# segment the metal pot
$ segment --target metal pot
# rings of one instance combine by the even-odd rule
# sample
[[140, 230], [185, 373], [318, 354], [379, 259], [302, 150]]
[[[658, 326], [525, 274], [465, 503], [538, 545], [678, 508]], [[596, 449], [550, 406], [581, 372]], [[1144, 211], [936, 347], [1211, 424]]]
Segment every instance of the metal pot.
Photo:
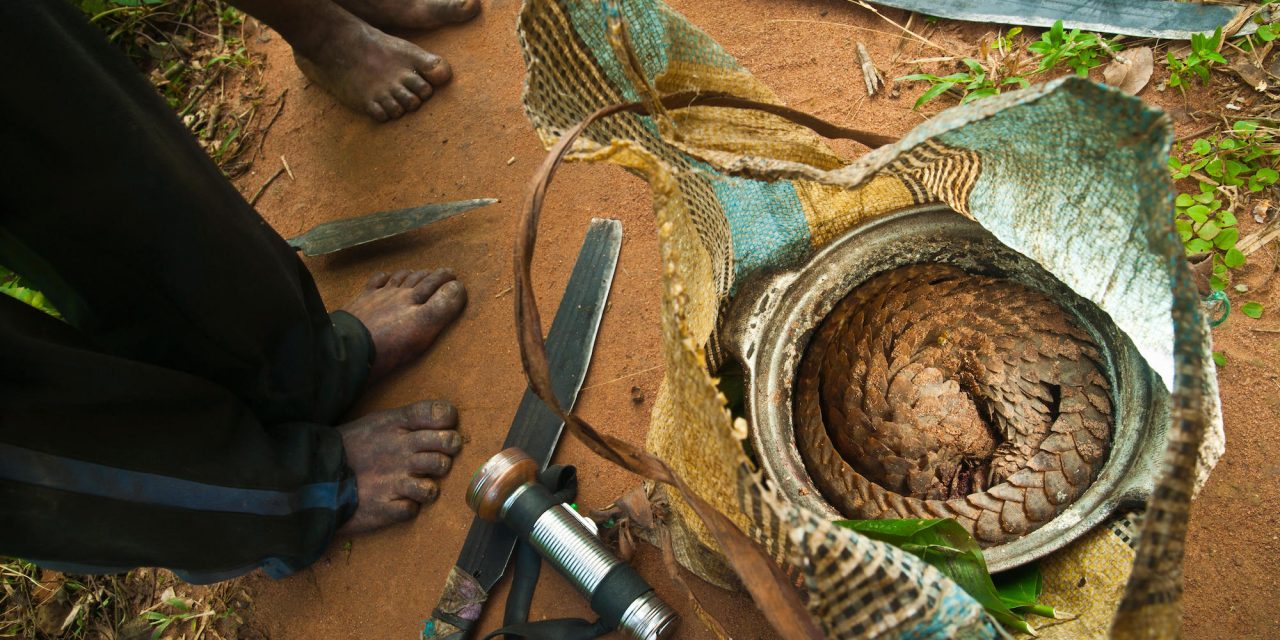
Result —
[[1005, 246], [977, 223], [941, 205], [905, 209], [861, 224], [814, 255], [800, 269], [768, 275], [746, 284], [735, 300], [722, 333], [723, 344], [745, 369], [745, 403], [754, 451], [768, 478], [794, 503], [834, 519], [843, 518], [824, 498], [807, 472], [797, 449], [793, 420], [793, 379], [814, 328], [844, 296], [864, 281], [881, 272], [910, 264], [937, 262], [955, 265], [969, 272], [1006, 277], [1047, 294], [1075, 318], [1101, 348], [1111, 389], [1115, 421], [1109, 455], [1093, 484], [1063, 512], [1038, 529], [1017, 540], [983, 550], [988, 566], [994, 572], [1011, 569], [1056, 551], [1098, 525], [1117, 510], [1139, 508], [1146, 503], [1160, 469], [1169, 421], [1168, 392], [1128, 339], [1099, 307], [1075, 294], [1038, 264]]

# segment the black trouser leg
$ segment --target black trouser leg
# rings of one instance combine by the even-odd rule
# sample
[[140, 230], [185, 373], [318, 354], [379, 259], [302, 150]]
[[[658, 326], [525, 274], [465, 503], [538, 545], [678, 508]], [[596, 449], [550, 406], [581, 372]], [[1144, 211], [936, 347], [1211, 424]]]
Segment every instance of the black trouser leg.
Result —
[[215, 166], [145, 79], [65, 0], [0, 1], [0, 55], [15, 62], [5, 80], [7, 94], [0, 109], [4, 153], [0, 173], [0, 262], [29, 279], [98, 347], [110, 353], [200, 375], [229, 388], [267, 422], [298, 419], [330, 421], [350, 404], [367, 371], [371, 356], [367, 333], [350, 316], [331, 321], [308, 273], [294, 251], [257, 215]]
[[349, 515], [355, 495], [343, 464], [340, 437], [327, 426], [351, 403], [367, 375], [373, 354], [367, 330], [349, 314], [328, 315], [302, 262], [233, 189], [143, 77], [65, 0], [0, 1], [0, 54], [10, 61], [0, 108], [0, 261], [44, 291], [70, 323], [66, 326], [6, 299], [0, 301], [0, 377], [0, 552], [105, 567], [158, 565], [203, 572], [232, 571], [279, 558], [278, 568], [303, 566], [319, 555], [337, 525]]
[[355, 483], [345, 466], [340, 434], [328, 426], [303, 421], [266, 426], [228, 390], [203, 378], [100, 352], [73, 328], [5, 296], [0, 296], [0, 350], [5, 365], [0, 377], [0, 525], [0, 552], [83, 573], [114, 571], [137, 566], [163, 566], [183, 571], [196, 582], [227, 578], [261, 565], [274, 575], [283, 575], [314, 562], [355, 506]]

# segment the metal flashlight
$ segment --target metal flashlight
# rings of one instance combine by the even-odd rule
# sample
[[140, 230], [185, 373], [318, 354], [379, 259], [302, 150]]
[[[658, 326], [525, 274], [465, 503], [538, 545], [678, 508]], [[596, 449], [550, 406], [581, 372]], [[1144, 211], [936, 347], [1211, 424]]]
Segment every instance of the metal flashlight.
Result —
[[559, 571], [589, 600], [591, 607], [607, 623], [635, 640], [664, 640], [673, 636], [678, 623], [678, 616], [654, 591], [634, 569], [614, 556], [597, 537], [594, 524], [566, 505], [556, 502], [549, 490], [536, 481], [538, 466], [530, 457], [517, 448], [509, 448], [494, 456], [475, 473], [467, 491], [467, 504], [482, 518], [491, 522], [502, 522], [531, 544], [537, 552]]

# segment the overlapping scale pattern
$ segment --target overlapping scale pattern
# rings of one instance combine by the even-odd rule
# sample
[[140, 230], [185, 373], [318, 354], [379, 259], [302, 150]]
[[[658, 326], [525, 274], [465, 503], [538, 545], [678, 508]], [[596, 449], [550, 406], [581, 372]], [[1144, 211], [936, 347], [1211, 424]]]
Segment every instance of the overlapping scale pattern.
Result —
[[1110, 392], [1097, 345], [1067, 312], [1045, 295], [1010, 280], [968, 273], [950, 264], [918, 264], [891, 270], [869, 279], [840, 302], [817, 328], [797, 373], [795, 410], [797, 441], [805, 466], [828, 502], [850, 518], [956, 518], [985, 547], [1014, 540], [1048, 522], [1083, 493], [1106, 460], [1112, 425]]

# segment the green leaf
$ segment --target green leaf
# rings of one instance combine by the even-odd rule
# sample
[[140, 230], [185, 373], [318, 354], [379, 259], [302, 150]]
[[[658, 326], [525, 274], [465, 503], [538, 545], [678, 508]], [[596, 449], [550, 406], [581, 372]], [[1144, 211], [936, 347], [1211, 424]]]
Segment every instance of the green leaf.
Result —
[[940, 82], [929, 89], [917, 100], [913, 108], [917, 109], [941, 95], [941, 94], [955, 86], [955, 82]]
[[1211, 290], [1216, 291], [1221, 291], [1225, 289], [1227, 282], [1225, 279], [1217, 275], [1212, 275], [1209, 280]]
[[1187, 255], [1194, 255], [1205, 252], [1211, 249], [1213, 245], [1209, 242], [1197, 237], [1190, 240], [1186, 243]]
[[1280, 172], [1274, 169], [1266, 167], [1262, 167], [1256, 171], [1255, 176], [1259, 183], [1263, 184], [1264, 186], [1274, 184], [1280, 177]]
[[1211, 177], [1218, 178], [1222, 178], [1224, 174], [1223, 171], [1223, 164], [1220, 158], [1214, 158], [1204, 165], [1205, 170]]
[[1207, 206], [1200, 204], [1199, 204], [1188, 207], [1185, 211], [1186, 215], [1192, 219], [1197, 223], [1205, 223], [1210, 212]]
[[1258, 27], [1255, 34], [1265, 43], [1274, 40], [1277, 34], [1273, 25], [1265, 24]]
[[1226, 227], [1237, 225], [1237, 220], [1234, 214], [1229, 211], [1224, 211], [1219, 214], [1219, 226]]
[[1218, 367], [1222, 367], [1226, 365], [1227, 361], [1226, 356], [1223, 352], [1213, 352], [1212, 356], [1215, 363]]
[[1247, 133], [1251, 133], [1257, 130], [1259, 123], [1255, 121], [1243, 120], [1238, 120], [1233, 125], [1233, 131]]
[[1222, 251], [1226, 251], [1234, 248], [1239, 238], [1239, 231], [1234, 228], [1227, 228], [1220, 231], [1213, 239], [1215, 247]]
[[1201, 238], [1207, 241], [1212, 241], [1220, 234], [1220, 229], [1214, 220], [1207, 220], [1197, 231], [1197, 235]]
[[[836, 521], [837, 525], [851, 529], [870, 538], [895, 545], [919, 557], [956, 582], [997, 620], [1008, 627], [1026, 633], [1031, 633], [1030, 627], [1019, 613], [1014, 612], [996, 588], [988, 571], [980, 548], [967, 531], [953, 519], [851, 520]], [[1020, 603], [1025, 603], [1026, 585], [1019, 584], [1010, 589], [1010, 595]]]
[[1241, 308], [1241, 312], [1245, 315], [1251, 318], [1256, 319], [1260, 318], [1264, 310], [1263, 305], [1257, 302], [1251, 301], [1245, 303]]
[[1175, 204], [1178, 207], [1188, 207], [1194, 204], [1194, 200], [1191, 195], [1185, 194], [1179, 194], [1176, 199]]
[[1193, 196], [1193, 200], [1202, 204], [1209, 205], [1214, 199], [1214, 193], [1211, 189], [1210, 191], [1201, 193]]
[[1192, 151], [1201, 156], [1204, 156], [1208, 154], [1212, 151], [1212, 146], [1205, 138], [1201, 138], [1194, 141], [1192, 145]]
[[1226, 252], [1223, 258], [1223, 261], [1226, 266], [1230, 268], [1237, 268], [1244, 264], [1245, 260], [1244, 254], [1236, 248], [1229, 248]]

